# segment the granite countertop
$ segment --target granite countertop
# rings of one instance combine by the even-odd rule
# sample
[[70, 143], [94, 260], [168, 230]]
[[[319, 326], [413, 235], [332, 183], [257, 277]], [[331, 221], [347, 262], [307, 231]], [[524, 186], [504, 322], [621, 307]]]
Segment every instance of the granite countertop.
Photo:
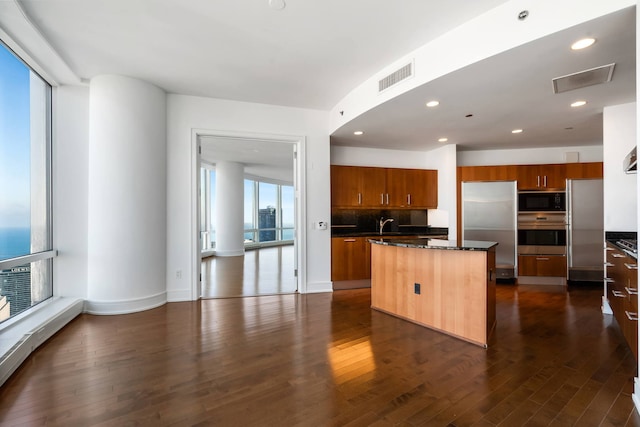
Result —
[[413, 248], [436, 249], [461, 250], [480, 251], [486, 251], [498, 245], [498, 242], [486, 241], [463, 240], [461, 246], [458, 246], [456, 240], [446, 240], [426, 238], [412, 239], [385, 239], [384, 237], [379, 239], [369, 239], [369, 243], [391, 246], [395, 246]]

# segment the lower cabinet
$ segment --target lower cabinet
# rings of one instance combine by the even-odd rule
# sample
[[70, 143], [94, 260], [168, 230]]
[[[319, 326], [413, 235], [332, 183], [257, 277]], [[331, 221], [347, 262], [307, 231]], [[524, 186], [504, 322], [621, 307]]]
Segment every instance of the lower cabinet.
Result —
[[626, 340], [637, 360], [638, 354], [638, 285], [637, 260], [627, 254], [608, 242], [606, 248], [606, 269], [607, 297], [614, 316], [619, 325]]
[[335, 237], [331, 239], [331, 254], [332, 264], [331, 281], [356, 280], [371, 279], [371, 251], [370, 244], [367, 237]]
[[561, 277], [566, 277], [567, 271], [567, 264], [566, 257], [562, 255], [518, 255], [518, 276], [538, 276]]

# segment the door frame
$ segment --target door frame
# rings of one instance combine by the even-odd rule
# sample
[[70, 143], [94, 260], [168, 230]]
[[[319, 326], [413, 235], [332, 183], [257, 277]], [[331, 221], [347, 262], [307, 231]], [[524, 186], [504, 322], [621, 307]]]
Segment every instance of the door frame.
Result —
[[294, 193], [295, 201], [294, 205], [295, 213], [294, 238], [296, 280], [298, 293], [307, 293], [306, 266], [306, 255], [307, 251], [306, 236], [306, 190], [306, 157], [305, 150], [306, 140], [305, 136], [262, 133], [205, 129], [192, 129], [191, 134], [191, 243], [192, 276], [191, 300], [201, 299], [201, 265], [202, 261], [200, 235], [200, 158], [199, 139], [203, 136], [230, 139], [237, 139], [240, 144], [245, 140], [260, 140], [266, 143], [272, 142], [292, 144], [294, 153]]

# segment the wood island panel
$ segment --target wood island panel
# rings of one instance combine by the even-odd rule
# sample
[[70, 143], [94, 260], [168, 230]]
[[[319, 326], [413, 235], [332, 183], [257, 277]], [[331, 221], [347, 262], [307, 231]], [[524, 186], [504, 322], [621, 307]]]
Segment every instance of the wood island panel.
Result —
[[[372, 261], [372, 276], [371, 287], [372, 307], [407, 320], [441, 331], [480, 345], [486, 346], [495, 322], [495, 248], [485, 251], [430, 249], [379, 245], [373, 244], [371, 249]], [[414, 292], [415, 283], [420, 283], [420, 295]]]

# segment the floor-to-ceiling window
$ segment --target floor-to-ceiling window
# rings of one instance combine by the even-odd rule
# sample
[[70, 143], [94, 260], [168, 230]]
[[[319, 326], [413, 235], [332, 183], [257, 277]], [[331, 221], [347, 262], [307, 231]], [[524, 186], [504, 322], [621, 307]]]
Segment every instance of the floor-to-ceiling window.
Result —
[[[245, 246], [251, 246], [265, 244], [271, 244], [275, 242], [292, 243], [294, 238], [293, 186], [273, 183], [257, 180], [251, 180], [245, 179]], [[247, 222], [246, 218], [252, 214], [253, 222]]]
[[[267, 245], [293, 243], [295, 226], [294, 195], [293, 186], [279, 183], [268, 182], [257, 179], [244, 179], [244, 239], [246, 247], [257, 247]], [[215, 251], [215, 206], [216, 202], [215, 185], [215, 167], [203, 164], [200, 171], [200, 228], [202, 244], [201, 248], [203, 252]]]
[[0, 42], [0, 322], [24, 312], [53, 295], [52, 274], [52, 259], [56, 253], [52, 250], [51, 210], [51, 86], [4, 45]]

